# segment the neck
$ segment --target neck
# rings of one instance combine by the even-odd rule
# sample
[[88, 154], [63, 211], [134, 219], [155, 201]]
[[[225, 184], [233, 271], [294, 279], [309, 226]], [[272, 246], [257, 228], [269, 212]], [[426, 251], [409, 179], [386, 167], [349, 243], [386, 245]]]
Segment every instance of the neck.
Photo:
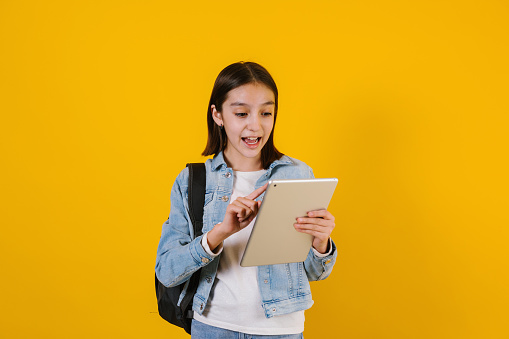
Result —
[[264, 169], [262, 165], [261, 158], [261, 153], [256, 157], [251, 158], [247, 158], [243, 157], [241, 158], [234, 155], [230, 154], [226, 148], [222, 154], [227, 165], [235, 171], [249, 172], [262, 170]]

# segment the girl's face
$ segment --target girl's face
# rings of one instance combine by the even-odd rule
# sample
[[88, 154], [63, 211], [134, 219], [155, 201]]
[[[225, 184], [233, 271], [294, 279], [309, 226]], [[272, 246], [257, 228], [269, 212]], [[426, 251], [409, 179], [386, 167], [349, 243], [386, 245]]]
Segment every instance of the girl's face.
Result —
[[227, 98], [222, 107], [222, 112], [217, 111], [216, 105], [211, 106], [212, 114], [215, 122], [220, 126], [223, 125], [227, 136], [227, 145], [224, 151], [224, 155], [230, 165], [234, 170], [245, 171], [253, 171], [262, 169], [261, 158], [261, 151], [270, 136], [274, 123], [275, 100], [274, 93], [266, 85], [255, 83], [250, 83], [238, 87], [228, 92]]

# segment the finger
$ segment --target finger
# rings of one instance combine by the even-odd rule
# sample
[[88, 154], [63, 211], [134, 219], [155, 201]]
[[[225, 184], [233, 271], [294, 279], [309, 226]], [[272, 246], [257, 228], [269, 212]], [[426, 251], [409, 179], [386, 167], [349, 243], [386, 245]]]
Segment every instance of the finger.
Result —
[[234, 205], [242, 209], [241, 210], [241, 211], [237, 213], [237, 217], [239, 218], [239, 222], [242, 222], [253, 214], [253, 210], [248, 206], [245, 205], [241, 202], [237, 200], [236, 200], [232, 202], [232, 205]]
[[244, 227], [250, 224], [256, 217], [256, 213], [254, 212], [252, 212], [252, 213], [248, 215], [244, 218], [240, 219], [239, 217], [240, 226], [243, 227]]
[[252, 222], [255, 218], [256, 216], [253, 214], [250, 215], [250, 216], [243, 220], [243, 222], [244, 222], [248, 224]]
[[263, 186], [253, 191], [253, 192], [246, 196], [246, 198], [253, 200], [260, 196], [266, 189], [268, 187], [268, 183]]
[[244, 223], [244, 222], [252, 220], [252, 215], [250, 214], [248, 215], [247, 215], [244, 217], [239, 217], [238, 219], [239, 223]]
[[297, 218], [297, 222], [301, 224], [313, 224], [318, 225], [324, 227], [330, 227], [334, 228], [335, 226], [334, 222], [331, 220], [320, 218], [298, 217], [300, 218]]
[[312, 235], [314, 239], [318, 239], [319, 241], [323, 242], [327, 241], [330, 237], [330, 234], [328, 233], [323, 233], [316, 230], [307, 229], [303, 228], [295, 227], [296, 232]]
[[321, 240], [324, 241], [330, 237], [330, 235], [315, 230], [309, 229], [297, 228], [296, 226], [296, 230], [299, 232], [312, 235], [312, 236]]
[[236, 216], [244, 210], [245, 209], [241, 206], [239, 206], [233, 202], [227, 207], [227, 213], [231, 214]]
[[241, 197], [240, 197], [236, 199], [250, 208], [252, 212], [252, 216], [256, 216], [258, 212], [261, 202], [256, 201]]
[[230, 213], [234, 215], [238, 218], [245, 218], [247, 214], [249, 214], [252, 212], [251, 211], [248, 207], [244, 205], [234, 201], [229, 205], [230, 211]]
[[334, 220], [334, 218], [332, 214], [328, 211], [325, 209], [321, 209], [323, 210], [316, 210], [308, 212], [308, 216], [313, 217], [321, 217], [327, 219]]
[[[241, 226], [241, 227], [245, 227], [248, 224], [252, 222], [257, 215], [261, 202], [254, 201], [254, 203], [252, 207], [251, 208], [251, 213], [247, 215], [243, 218], [239, 218], [239, 222], [241, 222]], [[246, 222], [247, 223], [246, 225], [242, 226], [243, 222], [244, 224]], [[251, 201], [253, 200], [248, 200]]]
[[235, 200], [231, 203], [231, 204], [239, 207], [249, 209], [249, 206], [248, 206], [241, 201], [237, 199]]
[[329, 234], [332, 232], [332, 228], [320, 226], [321, 225], [311, 224], [307, 224], [295, 223], [294, 226], [296, 229], [305, 230], [312, 230], [321, 233], [325, 234]]
[[259, 209], [259, 202], [255, 201], [255, 203], [252, 207], [253, 214], [252, 215], [253, 218], [257, 216]]
[[238, 197], [236, 200], [247, 206], [252, 209], [254, 205], [257, 205], [257, 202], [253, 200], [243, 197]]

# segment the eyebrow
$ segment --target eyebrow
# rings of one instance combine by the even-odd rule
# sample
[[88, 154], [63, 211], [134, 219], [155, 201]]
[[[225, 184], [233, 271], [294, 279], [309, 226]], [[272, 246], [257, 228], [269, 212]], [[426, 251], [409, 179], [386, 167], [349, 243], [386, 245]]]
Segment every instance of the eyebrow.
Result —
[[[235, 102], [231, 104], [229, 105], [231, 106], [249, 106], [248, 104], [241, 102]], [[268, 101], [262, 104], [263, 105], [274, 105], [276, 104], [272, 101]]]

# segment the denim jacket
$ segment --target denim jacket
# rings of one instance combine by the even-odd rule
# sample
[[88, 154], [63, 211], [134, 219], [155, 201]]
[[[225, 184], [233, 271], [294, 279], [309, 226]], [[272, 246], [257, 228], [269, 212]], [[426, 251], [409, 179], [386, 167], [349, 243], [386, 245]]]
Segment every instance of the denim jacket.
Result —
[[[168, 287], [186, 283], [180, 297], [180, 302], [185, 294], [190, 276], [197, 270], [202, 268], [198, 287], [193, 300], [193, 311], [202, 314], [209, 296], [216, 274], [220, 257], [211, 257], [201, 245], [202, 235], [194, 239], [194, 232], [190, 220], [187, 194], [188, 182], [188, 169], [184, 168], [177, 177], [171, 191], [171, 206], [169, 218], [162, 226], [162, 233], [157, 251], [155, 271], [159, 280]], [[318, 257], [310, 250], [305, 261], [298, 263], [258, 266], [258, 283], [264, 311], [267, 318], [310, 308], [313, 304], [309, 282], [324, 279], [331, 273], [337, 254], [335, 243], [331, 241], [332, 251], [327, 257]], [[222, 152], [205, 162], [206, 172], [206, 186], [203, 221], [203, 233], [210, 231], [216, 224], [223, 221], [233, 188], [233, 170], [226, 165]], [[314, 177], [312, 169], [304, 163], [285, 155], [272, 163], [255, 185], [255, 189], [263, 186], [271, 179], [297, 179]], [[263, 199], [263, 195], [256, 199]]]

